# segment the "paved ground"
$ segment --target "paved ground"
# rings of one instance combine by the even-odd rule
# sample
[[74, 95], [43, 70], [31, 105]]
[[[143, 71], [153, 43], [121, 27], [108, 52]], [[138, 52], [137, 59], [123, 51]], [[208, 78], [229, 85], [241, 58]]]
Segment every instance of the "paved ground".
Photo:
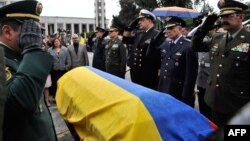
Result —
[[[64, 121], [60, 115], [57, 109], [55, 104], [51, 104], [53, 105], [49, 108], [51, 112], [51, 113], [54, 123], [58, 139], [58, 141], [74, 141], [74, 140], [71, 135]], [[93, 53], [91, 52], [88, 53], [88, 54], [90, 62], [90, 66], [92, 66]], [[126, 74], [125, 79], [130, 81], [131, 79], [130, 80], [129, 70]], [[198, 102], [196, 97], [196, 99], [195, 106], [198, 111]]]
[[57, 109], [55, 104], [51, 104], [53, 105], [49, 108], [51, 112], [51, 113], [54, 123], [56, 131], [57, 137], [58, 137], [58, 141], [74, 141], [64, 121], [60, 115]]

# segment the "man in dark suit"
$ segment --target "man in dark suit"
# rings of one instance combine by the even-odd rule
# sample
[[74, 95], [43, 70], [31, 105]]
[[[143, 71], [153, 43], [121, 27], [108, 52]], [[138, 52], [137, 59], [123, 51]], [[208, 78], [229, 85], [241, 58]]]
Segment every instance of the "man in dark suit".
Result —
[[32, 1], [19, 1], [0, 8], [0, 48], [4, 49], [5, 53], [5, 68], [7, 83], [7, 99], [5, 105], [4, 121], [3, 130], [3, 141], [56, 141], [56, 135], [50, 113], [45, 103], [43, 91], [47, 77], [52, 67], [53, 59], [49, 54], [41, 49], [42, 43], [42, 39], [41, 28], [39, 23], [42, 10], [42, 4], [34, 0]]
[[139, 12], [139, 17], [134, 21], [138, 22], [139, 30], [135, 30], [131, 37], [130, 32], [126, 31], [124, 32], [123, 37], [123, 41], [127, 41], [128, 42], [124, 42], [129, 48], [128, 57], [127, 64], [130, 68], [131, 81], [141, 85], [149, 88], [156, 89], [156, 88], [158, 81], [158, 73], [159, 67], [158, 58], [157, 61], [153, 58], [147, 57], [146, 54], [148, 48], [150, 44], [151, 40], [158, 32], [154, 27], [154, 22], [156, 19], [155, 15], [147, 10], [143, 9]]
[[160, 77], [159, 81], [158, 90], [169, 94], [191, 106], [194, 107], [194, 90], [198, 67], [198, 58], [197, 53], [191, 52], [190, 47], [190, 41], [184, 37], [181, 33], [182, 29], [185, 25], [185, 21], [177, 17], [172, 16], [167, 18], [166, 33], [168, 39], [160, 46], [161, 50], [161, 62]]
[[[104, 29], [99, 27], [96, 27], [95, 35], [95, 39], [93, 47], [93, 61], [92, 65], [93, 67], [101, 70], [103, 71], [107, 70], [105, 68], [105, 50], [106, 40], [103, 38], [105, 38], [107, 34], [105, 33], [108, 32]], [[88, 39], [91, 40], [93, 39]]]
[[218, 6], [220, 9], [220, 14], [219, 14], [222, 27], [229, 32], [225, 33], [220, 33], [212, 35], [212, 40], [208, 43], [204, 43], [203, 39], [206, 35], [210, 29], [212, 29], [215, 22], [218, 18], [217, 14], [212, 14], [208, 16], [201, 27], [197, 31], [193, 37], [191, 46], [194, 51], [210, 51], [210, 55], [211, 65], [210, 75], [208, 79], [208, 86], [206, 90], [205, 96], [205, 100], [208, 105], [212, 108], [212, 118], [215, 123], [220, 126], [226, 124], [231, 117], [245, 104], [250, 101], [250, 61], [249, 54], [250, 38], [250, 34], [248, 30], [243, 27], [242, 22], [244, 19], [244, 12], [248, 7], [248, 6], [238, 1], [230, 0], [226, 1], [219, 1]]

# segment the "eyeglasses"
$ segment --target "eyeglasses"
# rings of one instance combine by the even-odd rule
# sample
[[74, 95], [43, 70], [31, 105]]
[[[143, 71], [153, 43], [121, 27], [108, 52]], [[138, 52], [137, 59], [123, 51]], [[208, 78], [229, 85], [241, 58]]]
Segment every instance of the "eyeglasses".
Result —
[[250, 25], [248, 26], [245, 27], [249, 29], [250, 29]]

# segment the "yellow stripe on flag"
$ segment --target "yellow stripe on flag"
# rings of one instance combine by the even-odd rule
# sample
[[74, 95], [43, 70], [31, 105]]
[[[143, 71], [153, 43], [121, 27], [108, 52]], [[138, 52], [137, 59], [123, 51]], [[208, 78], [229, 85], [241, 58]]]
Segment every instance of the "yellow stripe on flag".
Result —
[[154, 122], [154, 121], [144, 105], [139, 98], [125, 90], [88, 69], [84, 67], [80, 67], [67, 72], [58, 82], [58, 88], [56, 98], [58, 109], [63, 118], [70, 123], [72, 123], [81, 139], [91, 141], [109, 140], [116, 141], [122, 140], [123, 141], [161, 141], [162, 139]]

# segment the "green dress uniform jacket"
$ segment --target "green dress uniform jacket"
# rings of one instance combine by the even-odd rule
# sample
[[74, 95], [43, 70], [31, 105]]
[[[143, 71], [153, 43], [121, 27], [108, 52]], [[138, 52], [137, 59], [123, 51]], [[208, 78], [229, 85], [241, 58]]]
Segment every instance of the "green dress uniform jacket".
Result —
[[115, 75], [122, 78], [125, 78], [126, 66], [126, 49], [124, 45], [120, 39], [117, 38], [113, 40], [110, 40], [106, 46], [106, 62], [106, 71], [111, 74]]
[[211, 44], [204, 44], [201, 38], [204, 37], [205, 32], [201, 30], [197, 31], [192, 40], [191, 46], [194, 51], [210, 51], [210, 60], [211, 66], [210, 75], [208, 79], [208, 86], [206, 90], [205, 96], [205, 100], [210, 107], [216, 112], [222, 113], [230, 115], [234, 115], [240, 108], [250, 101], [250, 53], [249, 49], [250, 41], [250, 32], [243, 28], [242, 28], [233, 40], [229, 41], [228, 35], [224, 33], [217, 33], [212, 36]]
[[45, 104], [43, 97], [43, 91], [46, 79], [51, 69], [52, 65], [52, 57], [46, 52], [40, 51], [36, 51], [28, 52], [21, 56], [17, 54], [5, 45], [0, 44], [0, 48], [4, 48], [5, 52], [5, 61], [6, 67], [5, 67], [7, 82], [7, 100], [5, 106], [4, 127], [3, 140], [6, 141], [53, 141], [57, 140], [51, 116], [48, 109]]
[[0, 131], [0, 141], [2, 141], [3, 131], [2, 127], [3, 127], [4, 111], [4, 107], [7, 95], [6, 97], [6, 82], [5, 69], [4, 56], [4, 52], [3, 48], [0, 48], [0, 128], [1, 126]]

